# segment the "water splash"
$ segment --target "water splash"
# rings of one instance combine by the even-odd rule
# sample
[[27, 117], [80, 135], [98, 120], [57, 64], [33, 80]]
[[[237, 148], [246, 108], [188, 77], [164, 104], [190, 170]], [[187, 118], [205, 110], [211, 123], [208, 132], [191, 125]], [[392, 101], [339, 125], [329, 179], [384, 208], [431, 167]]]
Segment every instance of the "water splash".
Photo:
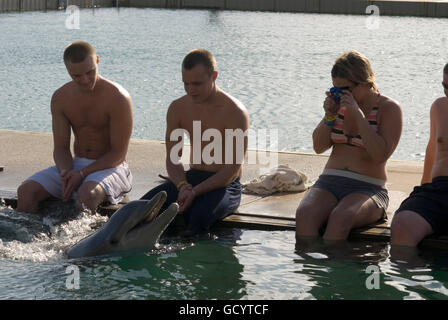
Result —
[[87, 210], [80, 211], [71, 203], [65, 204], [57, 203], [59, 204], [50, 206], [38, 214], [29, 214], [16, 211], [10, 207], [0, 206], [0, 257], [13, 260], [39, 262], [54, 261], [65, 259], [65, 250], [93, 232], [106, 222], [108, 218], [97, 213], [92, 213]]

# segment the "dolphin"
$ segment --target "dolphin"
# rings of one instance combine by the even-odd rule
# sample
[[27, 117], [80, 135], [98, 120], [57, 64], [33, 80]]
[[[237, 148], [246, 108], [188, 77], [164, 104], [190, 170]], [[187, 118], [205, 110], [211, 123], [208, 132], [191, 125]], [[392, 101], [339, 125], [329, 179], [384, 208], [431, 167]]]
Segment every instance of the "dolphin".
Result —
[[178, 203], [171, 204], [166, 210], [158, 215], [159, 211], [166, 200], [167, 196], [166, 191], [161, 191], [150, 200], [136, 200], [128, 203], [115, 212], [105, 224], [94, 233], [81, 240], [67, 250], [67, 254], [68, 258], [76, 258], [101, 255], [121, 251], [139, 248], [153, 248], [161, 235], [178, 213]]

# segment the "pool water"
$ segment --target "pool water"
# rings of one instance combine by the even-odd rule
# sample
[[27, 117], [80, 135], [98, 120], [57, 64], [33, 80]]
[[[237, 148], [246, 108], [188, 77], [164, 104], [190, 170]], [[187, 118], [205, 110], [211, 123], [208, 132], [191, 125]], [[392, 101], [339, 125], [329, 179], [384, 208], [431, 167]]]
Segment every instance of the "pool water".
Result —
[[[278, 150], [312, 152], [311, 132], [322, 117], [324, 93], [331, 85], [330, 70], [335, 59], [346, 50], [357, 49], [371, 59], [380, 92], [401, 102], [404, 124], [402, 138], [392, 158], [408, 160], [423, 160], [429, 133], [429, 109], [433, 100], [443, 94], [441, 83], [443, 66], [446, 62], [448, 21], [444, 19], [405, 17], [381, 17], [379, 30], [366, 28], [366, 17], [360, 16], [225, 11], [110, 8], [81, 10], [80, 30], [65, 29], [66, 14], [62, 11], [0, 14], [0, 102], [2, 106], [0, 129], [40, 131], [51, 132], [50, 98], [55, 89], [70, 80], [62, 62], [62, 51], [69, 42], [81, 39], [92, 43], [100, 55], [100, 74], [123, 85], [132, 95], [134, 107], [134, 138], [163, 140], [166, 110], [171, 101], [184, 94], [179, 65], [187, 52], [198, 47], [207, 48], [215, 54], [218, 64], [218, 85], [244, 103], [248, 109], [253, 129], [277, 129], [279, 134]], [[90, 258], [69, 260], [64, 253], [67, 248], [92, 232], [107, 220], [103, 216], [54, 210], [45, 216], [27, 215], [0, 205], [0, 299], [353, 299], [447, 299], [448, 257], [444, 251], [422, 251], [396, 255], [388, 243], [350, 242], [329, 245], [319, 241], [297, 245], [294, 232], [217, 229], [193, 239], [164, 239], [156, 249]], [[70, 277], [79, 274], [79, 283]]]
[[200, 47], [208, 49], [216, 56], [219, 74], [217, 85], [245, 103], [251, 118], [251, 125], [254, 130], [278, 129], [278, 143], [260, 147], [292, 151], [312, 152], [311, 132], [322, 118], [324, 93], [331, 85], [330, 69], [335, 59], [345, 51], [355, 49], [366, 55], [371, 61], [380, 92], [398, 101], [403, 109], [404, 126], [401, 140], [392, 158], [407, 160], [423, 160], [429, 133], [429, 109], [434, 99], [443, 95], [441, 83], [448, 45], [448, 19], [405, 17], [380, 17], [379, 29], [369, 28], [367, 17], [346, 15], [196, 10], [184, 10], [121, 8], [81, 9], [80, 14], [80, 29], [67, 29], [64, 24], [69, 17], [64, 11], [9, 13], [0, 15], [0, 72], [2, 115], [0, 119], [0, 128], [51, 132], [50, 100], [53, 92], [70, 79], [62, 62], [63, 50], [70, 42], [81, 39], [93, 44], [100, 58], [100, 74], [123, 85], [132, 95], [134, 106], [134, 125], [133, 138], [164, 140], [165, 115], [170, 102], [184, 94], [180, 70], [181, 61], [188, 51]]

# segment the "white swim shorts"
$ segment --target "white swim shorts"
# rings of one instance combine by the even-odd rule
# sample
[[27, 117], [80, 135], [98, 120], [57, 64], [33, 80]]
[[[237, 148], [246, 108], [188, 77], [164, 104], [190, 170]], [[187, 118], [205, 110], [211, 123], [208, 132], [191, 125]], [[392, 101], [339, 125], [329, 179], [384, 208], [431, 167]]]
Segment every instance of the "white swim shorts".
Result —
[[[126, 193], [130, 193], [132, 186], [132, 175], [126, 162], [124, 162], [117, 166], [118, 167], [93, 172], [83, 179], [83, 183], [89, 181], [97, 182], [102, 186], [106, 193], [108, 200], [111, 204], [117, 204], [122, 200]], [[39, 183], [53, 196], [60, 199], [62, 198], [62, 183], [59, 171], [56, 166], [53, 166], [36, 173], [27, 179], [27, 181], [31, 180]], [[75, 157], [73, 160], [73, 169], [78, 170], [83, 168], [94, 162], [95, 160], [85, 158]], [[75, 197], [75, 192], [72, 196]]]

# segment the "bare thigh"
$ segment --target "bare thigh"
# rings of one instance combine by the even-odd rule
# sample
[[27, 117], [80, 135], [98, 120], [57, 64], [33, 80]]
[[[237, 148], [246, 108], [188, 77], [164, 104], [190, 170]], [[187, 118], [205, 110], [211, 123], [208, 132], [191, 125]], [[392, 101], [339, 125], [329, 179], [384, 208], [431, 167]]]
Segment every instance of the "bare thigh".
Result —
[[19, 201], [22, 200], [41, 201], [46, 199], [50, 197], [51, 195], [41, 184], [37, 182], [32, 180], [28, 180], [21, 185], [18, 190]]
[[352, 228], [356, 228], [378, 221], [382, 216], [384, 211], [383, 208], [379, 208], [375, 202], [368, 195], [361, 193], [351, 193], [345, 197], [340, 201], [330, 217], [330, 219], [341, 220], [349, 220], [352, 224]]
[[33, 180], [29, 180], [20, 185], [17, 191], [18, 198], [17, 209], [18, 211], [29, 212], [35, 212], [38, 210], [38, 206], [39, 202], [46, 199], [50, 197], [51, 195], [41, 184]]
[[395, 214], [391, 224], [391, 245], [415, 246], [423, 239], [428, 236], [434, 233], [431, 225], [419, 214], [413, 211], [405, 210]]
[[300, 203], [296, 215], [296, 229], [298, 234], [309, 235], [309, 230], [311, 234], [315, 234], [318, 230], [327, 220], [331, 212], [336, 206], [338, 202], [336, 197], [333, 194], [326, 190], [314, 187], [314, 188], [309, 189], [307, 193]]
[[358, 211], [358, 212], [355, 216], [354, 225], [353, 223], [353, 228], [361, 227], [379, 221], [383, 216], [385, 209], [378, 207], [374, 200], [367, 196], [368, 195], [362, 195], [368, 197], [362, 204]]

